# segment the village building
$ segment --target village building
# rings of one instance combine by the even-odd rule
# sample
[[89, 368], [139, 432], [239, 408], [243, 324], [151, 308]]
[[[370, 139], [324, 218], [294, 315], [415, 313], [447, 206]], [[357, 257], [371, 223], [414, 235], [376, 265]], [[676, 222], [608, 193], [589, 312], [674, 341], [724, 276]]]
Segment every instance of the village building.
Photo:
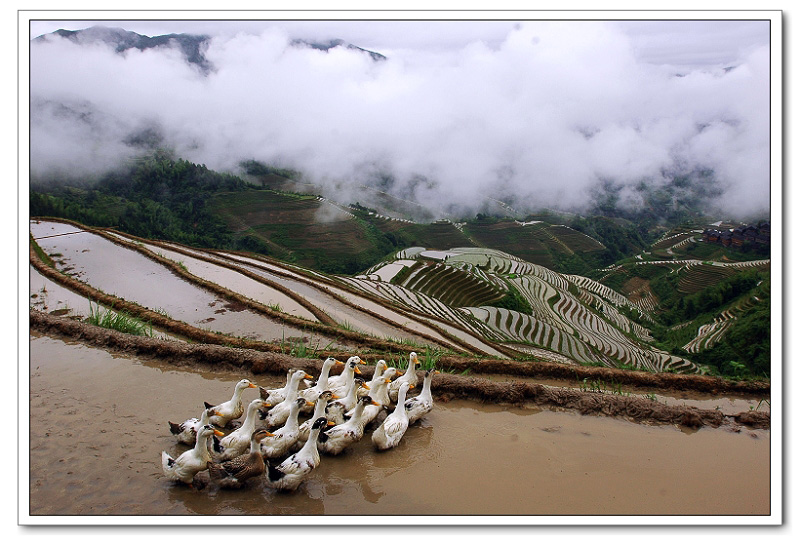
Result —
[[742, 225], [727, 229], [705, 229], [703, 232], [703, 241], [710, 243], [720, 244], [727, 247], [732, 246], [739, 247], [743, 246], [746, 241], [760, 245], [769, 245], [770, 241], [770, 223], [765, 221], [754, 225]]

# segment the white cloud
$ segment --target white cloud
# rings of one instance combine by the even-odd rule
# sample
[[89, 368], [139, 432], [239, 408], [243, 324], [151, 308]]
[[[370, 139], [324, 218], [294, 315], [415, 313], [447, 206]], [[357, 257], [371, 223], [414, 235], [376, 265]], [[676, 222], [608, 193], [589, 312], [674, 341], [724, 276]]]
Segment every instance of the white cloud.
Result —
[[[66, 165], [105, 168], [114, 159], [134, 152], [125, 143], [132, 131], [154, 124], [181, 156], [212, 168], [231, 169], [243, 158], [296, 167], [323, 184], [365, 181], [365, 165], [382, 165], [395, 175], [398, 192], [423, 201], [463, 207], [497, 188], [539, 204], [564, 207], [585, 205], [589, 191], [601, 178], [631, 185], [642, 179], [660, 180], [662, 171], [678, 163], [713, 168], [728, 191], [724, 202], [737, 212], [769, 204], [769, 50], [748, 48], [731, 71], [705, 66], [675, 78], [673, 67], [644, 62], [633, 38], [613, 23], [588, 22], [529, 22], [511, 26], [492, 25], [469, 41], [464, 27], [451, 23], [440, 27], [439, 47], [402, 48], [399, 21], [382, 37], [388, 61], [376, 62], [361, 52], [339, 48], [327, 52], [291, 47], [288, 27], [268, 28], [256, 33], [227, 33], [212, 40], [205, 55], [217, 69], [206, 76], [185, 63], [177, 50], [130, 50], [122, 56], [102, 46], [80, 47], [60, 38], [33, 45], [31, 68], [32, 126], [32, 169], [35, 174]], [[91, 117], [58, 114], [57, 102], [93, 109]], [[437, 182], [435, 189], [410, 183], [419, 174]], [[352, 23], [336, 30], [359, 28], [377, 44], [382, 38]], [[424, 41], [415, 25], [409, 28], [410, 44]], [[370, 47], [346, 35], [337, 35], [362, 47]]]

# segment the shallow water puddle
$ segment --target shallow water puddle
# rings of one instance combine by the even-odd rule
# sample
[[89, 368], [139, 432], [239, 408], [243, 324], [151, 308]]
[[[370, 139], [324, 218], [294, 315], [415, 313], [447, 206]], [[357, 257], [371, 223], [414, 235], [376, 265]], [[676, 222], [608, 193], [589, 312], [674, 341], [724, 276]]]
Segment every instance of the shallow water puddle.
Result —
[[[378, 454], [365, 439], [338, 457], [323, 457], [321, 466], [295, 494], [276, 493], [256, 481], [240, 492], [208, 488], [200, 492], [167, 483], [160, 470], [160, 451], [180, 452], [166, 423], [197, 415], [204, 401], [217, 402], [230, 398], [234, 383], [247, 374], [180, 369], [163, 362], [115, 356], [105, 351], [44, 336], [30, 336], [30, 512], [34, 515], [85, 514], [220, 514], [227, 515], [308, 514], [341, 515], [682, 514], [769, 514], [770, 431], [745, 429], [740, 433], [704, 428], [692, 433], [670, 426], [644, 426], [617, 419], [535, 409], [526, 410], [461, 401], [440, 404], [418, 425], [412, 426], [397, 449]], [[284, 383], [285, 377], [248, 376], [262, 386], [273, 387]], [[258, 395], [254, 389], [245, 396], [246, 402]]]

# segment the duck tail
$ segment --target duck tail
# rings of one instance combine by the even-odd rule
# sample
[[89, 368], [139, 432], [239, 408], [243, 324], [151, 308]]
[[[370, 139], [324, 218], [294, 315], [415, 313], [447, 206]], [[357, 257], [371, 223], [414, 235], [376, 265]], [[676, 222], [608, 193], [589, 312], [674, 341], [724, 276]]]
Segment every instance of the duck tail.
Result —
[[215, 406], [209, 403], [204, 401], [204, 405], [206, 409], [210, 409], [211, 408]]
[[172, 467], [174, 465], [175, 461], [166, 451], [162, 451], [162, 457], [161, 455], [162, 462], [162, 466], [164, 469]]
[[172, 434], [176, 435], [180, 434], [183, 430], [181, 425], [170, 421], [168, 421], [169, 427], [170, 425], [170, 430]]

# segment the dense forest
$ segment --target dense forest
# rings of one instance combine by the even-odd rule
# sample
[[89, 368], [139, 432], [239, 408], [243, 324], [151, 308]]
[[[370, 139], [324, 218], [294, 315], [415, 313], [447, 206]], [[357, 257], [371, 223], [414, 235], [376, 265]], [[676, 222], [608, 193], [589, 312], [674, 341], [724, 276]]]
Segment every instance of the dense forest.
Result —
[[[222, 221], [209, 210], [206, 204], [209, 197], [218, 191], [241, 191], [247, 187], [241, 178], [227, 174], [222, 174], [184, 160], [173, 160], [163, 155], [156, 155], [138, 161], [126, 169], [106, 174], [90, 186], [80, 187], [63, 185], [45, 186], [32, 184], [30, 194], [30, 215], [35, 216], [51, 216], [69, 218], [91, 226], [114, 227], [122, 231], [146, 238], [171, 240], [195, 246], [230, 248], [233, 240], [229, 231]], [[245, 240], [241, 249], [258, 251], [263, 249]], [[248, 242], [257, 247], [247, 247]]]

